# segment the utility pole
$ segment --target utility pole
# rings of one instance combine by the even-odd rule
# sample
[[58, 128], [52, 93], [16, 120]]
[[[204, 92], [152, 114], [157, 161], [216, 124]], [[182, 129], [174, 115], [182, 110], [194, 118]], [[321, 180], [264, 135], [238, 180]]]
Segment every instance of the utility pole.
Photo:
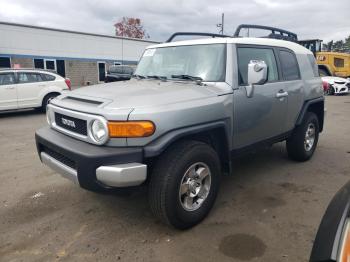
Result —
[[224, 13], [222, 13], [222, 19], [221, 23], [216, 25], [219, 29], [220, 28], [219, 34], [220, 32], [223, 36], [224, 32]]

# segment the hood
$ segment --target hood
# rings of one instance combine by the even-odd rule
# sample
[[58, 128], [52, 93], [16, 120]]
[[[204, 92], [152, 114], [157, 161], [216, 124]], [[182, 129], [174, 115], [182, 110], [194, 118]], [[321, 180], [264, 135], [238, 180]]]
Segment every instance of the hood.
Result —
[[108, 83], [85, 87], [74, 90], [68, 94], [71, 97], [83, 98], [92, 100], [96, 99], [97, 100], [110, 101], [104, 104], [104, 108], [117, 109], [146, 107], [153, 106], [164, 105], [186, 101], [200, 99], [217, 96], [215, 92], [203, 85], [198, 85], [192, 82], [169, 81], [141, 80], [133, 79], [129, 81]]

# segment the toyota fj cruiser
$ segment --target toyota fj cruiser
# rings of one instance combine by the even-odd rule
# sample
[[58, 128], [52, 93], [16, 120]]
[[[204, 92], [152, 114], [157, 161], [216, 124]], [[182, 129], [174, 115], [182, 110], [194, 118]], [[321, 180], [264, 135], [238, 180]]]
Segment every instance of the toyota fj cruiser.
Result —
[[261, 38], [235, 38], [206, 34], [214, 38], [161, 43], [146, 49], [131, 80], [81, 88], [60, 96], [50, 102], [47, 109], [47, 121], [49, 126], [36, 131], [37, 149], [42, 162], [83, 188], [95, 191], [105, 191], [143, 185], [148, 185], [150, 207], [156, 217], [177, 228], [184, 229], [195, 225], [205, 218], [212, 207], [218, 192], [222, 173], [230, 174], [233, 168], [231, 162], [232, 157], [247, 151], [286, 140], [287, 152], [292, 160], [305, 161], [311, 158], [315, 150], [324, 120], [324, 101], [322, 84], [312, 52], [298, 44], [289, 41]]

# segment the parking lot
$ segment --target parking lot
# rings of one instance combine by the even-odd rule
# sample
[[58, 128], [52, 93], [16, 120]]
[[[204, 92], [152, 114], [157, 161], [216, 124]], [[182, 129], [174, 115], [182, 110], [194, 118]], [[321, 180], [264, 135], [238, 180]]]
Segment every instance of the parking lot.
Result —
[[292, 162], [287, 157], [284, 143], [277, 144], [271, 148], [234, 160], [234, 175], [224, 178], [218, 199], [209, 217], [196, 227], [187, 231], [177, 231], [161, 224], [152, 217], [147, 204], [147, 192], [141, 190], [131, 195], [121, 196], [96, 194], [79, 188], [41, 164], [36, 153], [34, 138], [35, 130], [46, 124], [45, 115], [32, 110], [20, 112], [0, 114], [0, 261], [95, 261], [99, 260], [114, 261], [307, 261], [311, 250], [314, 237], [323, 214], [330, 200], [337, 191], [350, 177], [350, 96], [326, 97], [327, 114], [324, 131], [320, 137], [318, 148], [311, 161], [303, 163]]

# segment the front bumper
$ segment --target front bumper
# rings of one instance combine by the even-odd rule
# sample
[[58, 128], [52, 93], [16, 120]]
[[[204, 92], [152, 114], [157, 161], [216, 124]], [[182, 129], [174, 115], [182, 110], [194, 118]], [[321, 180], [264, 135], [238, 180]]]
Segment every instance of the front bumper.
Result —
[[137, 186], [141, 184], [146, 180], [147, 174], [147, 166], [143, 163], [143, 149], [139, 147], [122, 147], [118, 148], [114, 147], [98, 146], [89, 144], [75, 139], [60, 133], [48, 127], [37, 130], [35, 136], [37, 148], [41, 161], [52, 169], [59, 173], [64, 177], [69, 179], [80, 186], [89, 190], [98, 190], [102, 188], [124, 187]]

